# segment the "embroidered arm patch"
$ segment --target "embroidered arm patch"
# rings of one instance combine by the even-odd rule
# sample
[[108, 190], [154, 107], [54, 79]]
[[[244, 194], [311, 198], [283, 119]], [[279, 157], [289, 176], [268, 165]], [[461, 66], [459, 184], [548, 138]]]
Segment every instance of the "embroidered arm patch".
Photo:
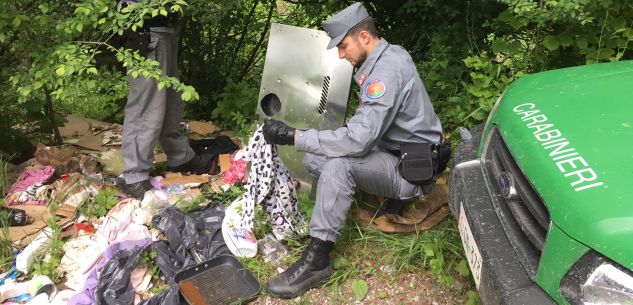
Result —
[[372, 81], [366, 86], [365, 91], [365, 95], [369, 98], [373, 99], [377, 99], [381, 97], [385, 94], [386, 90], [386, 87], [384, 83], [380, 80], [376, 80]]

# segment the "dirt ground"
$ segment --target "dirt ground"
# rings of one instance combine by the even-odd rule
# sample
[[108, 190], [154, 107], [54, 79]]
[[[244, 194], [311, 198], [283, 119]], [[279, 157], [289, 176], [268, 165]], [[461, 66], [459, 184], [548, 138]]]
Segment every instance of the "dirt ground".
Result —
[[259, 305], [312, 304], [327, 305], [332, 304], [356, 304], [371, 305], [375, 304], [412, 305], [449, 305], [466, 304], [467, 300], [466, 288], [468, 284], [467, 280], [456, 278], [454, 283], [449, 286], [439, 283], [431, 272], [421, 270], [415, 273], [405, 272], [395, 275], [379, 271], [365, 278], [368, 284], [368, 294], [361, 302], [355, 299], [351, 290], [351, 280], [346, 281], [340, 288], [338, 292], [332, 292], [326, 288], [314, 289], [310, 290], [301, 297], [288, 300], [274, 298], [265, 292], [265, 283], [262, 283], [262, 293], [259, 298], [250, 304]]

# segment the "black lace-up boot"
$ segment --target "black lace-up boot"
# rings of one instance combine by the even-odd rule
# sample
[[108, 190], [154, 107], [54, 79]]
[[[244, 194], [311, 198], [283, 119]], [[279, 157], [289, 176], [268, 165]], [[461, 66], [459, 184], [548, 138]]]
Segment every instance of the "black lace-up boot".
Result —
[[303, 252], [300, 259], [288, 268], [285, 272], [270, 280], [267, 289], [272, 296], [283, 298], [294, 298], [299, 296], [308, 290], [323, 285], [330, 277], [333, 271], [330, 265], [329, 255], [335, 244], [330, 241], [325, 241], [312, 237], [309, 244]]
[[148, 180], [144, 180], [139, 182], [127, 184], [123, 178], [118, 178], [116, 183], [119, 188], [125, 193], [130, 196], [141, 201], [144, 197], [144, 193], [154, 188]]

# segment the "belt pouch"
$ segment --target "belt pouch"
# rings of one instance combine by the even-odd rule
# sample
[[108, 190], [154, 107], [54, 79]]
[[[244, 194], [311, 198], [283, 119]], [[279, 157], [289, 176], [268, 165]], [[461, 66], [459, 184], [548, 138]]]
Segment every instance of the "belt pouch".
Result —
[[423, 185], [431, 183], [434, 181], [434, 170], [433, 161], [432, 144], [428, 143], [404, 143], [400, 145], [400, 157], [399, 170], [402, 177], [413, 184], [419, 185]]

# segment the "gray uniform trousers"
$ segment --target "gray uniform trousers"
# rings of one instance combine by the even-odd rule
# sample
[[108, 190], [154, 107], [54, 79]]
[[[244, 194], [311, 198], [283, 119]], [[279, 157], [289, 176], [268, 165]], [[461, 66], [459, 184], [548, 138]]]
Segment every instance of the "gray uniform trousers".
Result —
[[[176, 166], [186, 163], [194, 157], [195, 153], [188, 144], [188, 140], [180, 131], [179, 123], [183, 116], [184, 107], [180, 94], [172, 89], [163, 88], [159, 90], [155, 81], [141, 76], [134, 78], [128, 74], [129, 93], [124, 113], [124, 118], [122, 152], [125, 164], [123, 177], [128, 184], [146, 180], [153, 165], [153, 153], [157, 138], [167, 156], [167, 166]], [[178, 76], [178, 64], [177, 60], [178, 48], [178, 37], [175, 33], [151, 31], [150, 53], [145, 57], [157, 60], [160, 64], [164, 74], [171, 76]]]
[[329, 158], [307, 153], [304, 159], [304, 165], [311, 175], [318, 178], [316, 194], [316, 201], [310, 224], [310, 235], [319, 239], [335, 242], [339, 235], [340, 230], [344, 227], [346, 218], [352, 202], [355, 189], [358, 188], [368, 193], [396, 199], [405, 200], [423, 197], [424, 191], [430, 191], [431, 186], [418, 186], [410, 183], [401, 177], [396, 167], [398, 160], [395, 156], [375, 148], [365, 155], [357, 157], [337, 157]]

